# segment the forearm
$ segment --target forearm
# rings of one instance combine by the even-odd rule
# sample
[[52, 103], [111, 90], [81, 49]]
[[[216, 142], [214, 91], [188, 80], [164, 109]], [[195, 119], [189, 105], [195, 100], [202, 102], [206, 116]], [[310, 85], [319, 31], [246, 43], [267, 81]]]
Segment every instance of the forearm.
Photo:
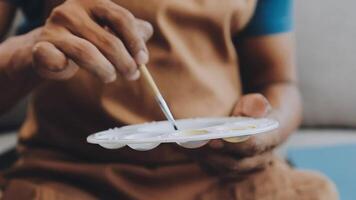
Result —
[[301, 119], [301, 103], [299, 91], [297, 84], [298, 80], [296, 74], [294, 33], [284, 33], [275, 35], [250, 38], [243, 40], [239, 47], [241, 68], [241, 75], [245, 93], [261, 93], [267, 98], [273, 108], [272, 111], [271, 116], [277, 119], [280, 123], [280, 128], [272, 134], [266, 134], [266, 139], [271, 147], [278, 145], [286, 139], [299, 126]]
[[0, 114], [1, 114], [11, 108], [20, 99], [26, 95], [38, 84], [40, 80], [39, 78], [32, 69], [32, 48], [35, 42], [35, 38], [39, 30], [35, 30], [25, 35], [13, 37], [7, 40], [0, 44], [0, 110]]
[[302, 113], [301, 103], [301, 99], [298, 87], [297, 87], [296, 83], [286, 82], [277, 82], [269, 84], [262, 88], [258, 92], [262, 93], [266, 97], [270, 103], [272, 107], [272, 111], [270, 117], [277, 119], [279, 121], [280, 125], [279, 129], [272, 134], [268, 134], [271, 146], [272, 147], [276, 146], [280, 144], [286, 140], [298, 127], [300, 125]]

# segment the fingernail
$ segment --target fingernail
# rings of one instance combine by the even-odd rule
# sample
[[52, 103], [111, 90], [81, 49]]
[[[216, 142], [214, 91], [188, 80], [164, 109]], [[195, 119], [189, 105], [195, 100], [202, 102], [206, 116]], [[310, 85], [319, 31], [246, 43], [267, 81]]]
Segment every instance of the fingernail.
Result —
[[271, 113], [273, 109], [270, 103], [268, 103], [267, 107], [266, 111], [267, 109], [267, 114], [270, 114]]
[[142, 64], [146, 64], [147, 63], [149, 59], [148, 55], [145, 51], [141, 50], [136, 54], [135, 59], [138, 65]]
[[106, 83], [110, 83], [116, 80], [116, 78], [117, 78], [115, 73], [113, 74], [108, 78], [105, 80], [103, 81]]
[[138, 70], [135, 71], [135, 72], [131, 74], [126, 76], [129, 81], [134, 81], [139, 79], [140, 75], [140, 71]]

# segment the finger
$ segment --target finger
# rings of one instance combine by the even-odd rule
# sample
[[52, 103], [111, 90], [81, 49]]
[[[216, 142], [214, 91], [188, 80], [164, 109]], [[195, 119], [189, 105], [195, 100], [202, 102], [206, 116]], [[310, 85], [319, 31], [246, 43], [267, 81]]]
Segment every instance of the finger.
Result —
[[136, 18], [136, 25], [139, 31], [140, 36], [144, 39], [143, 40], [147, 42], [152, 36], [154, 31], [152, 25], [146, 21], [139, 19]]
[[93, 21], [92, 21], [88, 15], [83, 15], [81, 19], [87, 23], [80, 25], [67, 25], [69, 30], [79, 36], [89, 41], [97, 47], [102, 53], [115, 67], [123, 76], [129, 80], [135, 80], [139, 78], [138, 73], [137, 65], [132, 57], [121, 40], [110, 32]]
[[252, 171], [256, 170], [260, 170], [264, 168], [273, 161], [273, 156], [271, 152], [267, 152], [265, 153], [261, 154], [253, 156], [254, 157], [247, 157], [240, 160], [236, 163], [235, 168], [241, 173], [249, 172]]
[[249, 94], [242, 97], [241, 98], [236, 105], [234, 111], [233, 109], [233, 114], [234, 116], [238, 116], [243, 115], [241, 116], [258, 117], [263, 117], [267, 115], [270, 110], [271, 107], [268, 101], [263, 95], [255, 93], [256, 94]]
[[45, 68], [47, 70], [54, 72], [62, 71], [68, 63], [68, 61], [64, 54], [60, 51], [52, 44], [48, 42], [38, 42], [40, 43], [35, 44], [33, 48], [33, 60], [37, 67]]
[[274, 143], [272, 142], [270, 137], [270, 133], [266, 134], [262, 134], [257, 136], [253, 136], [249, 137], [246, 141], [239, 143], [233, 144], [235, 143], [224, 143], [224, 147], [223, 151], [226, 152], [232, 153], [236, 155], [244, 157], [248, 156], [252, 156], [266, 152], [272, 148], [271, 143]]
[[38, 42], [33, 48], [33, 65], [35, 69], [41, 77], [49, 79], [58, 80], [66, 80], [72, 77], [78, 71], [79, 67], [73, 64], [69, 64], [68, 60], [62, 52], [57, 49], [54, 45], [48, 42]]
[[245, 173], [249, 172], [263, 169], [265, 167], [272, 161], [273, 157], [271, 152], [267, 152], [267, 153], [260, 154], [252, 157], [241, 158], [227, 154], [212, 153], [206, 154], [203, 156], [201, 156], [204, 163], [217, 172], [221, 172], [225, 174], [234, 173]]
[[254, 171], [263, 169], [272, 162], [273, 158], [273, 156], [271, 152], [267, 152], [262, 154], [256, 155], [252, 157], [248, 157], [241, 159], [238, 160], [235, 164], [235, 171], [241, 173], [246, 173]]
[[215, 169], [216, 171], [221, 172], [228, 172], [238, 170], [237, 165], [238, 167], [238, 163], [237, 160], [229, 156], [221, 154], [210, 154], [205, 160], [205, 162]]
[[208, 144], [210, 148], [215, 149], [220, 149], [224, 148], [226, 142], [227, 143], [234, 143], [232, 144], [241, 143], [246, 141], [251, 137], [249, 136], [239, 136], [237, 137], [233, 137], [218, 139], [211, 140]]
[[149, 59], [148, 55], [148, 51], [146, 47], [145, 42], [141, 36], [140, 36], [138, 28], [136, 27], [135, 18], [130, 12], [123, 8], [110, 1], [104, 1], [107, 3], [98, 4], [93, 10], [93, 15], [98, 18], [102, 20], [107, 25], [122, 39], [126, 47], [138, 65], [147, 63]]
[[232, 157], [227, 155], [210, 152], [208, 153], [206, 152], [199, 155], [198, 160], [203, 164], [202, 168], [203, 167], [209, 170], [210, 171], [217, 173], [225, 173], [230, 172], [236, 170], [236, 159], [232, 158]]
[[[152, 25], [146, 21], [136, 18], [136, 25], [138, 29], [140, 35], [146, 43], [152, 36], [154, 31]], [[111, 27], [105, 26], [104, 27], [105, 30], [111, 32], [109, 33], [115, 34], [114, 31], [113, 31], [109, 28]]]
[[78, 37], [70, 33], [65, 30], [58, 30], [56, 35], [51, 37], [49, 42], [53, 43], [58, 49], [66, 55], [66, 57], [72, 60], [79, 66], [87, 70], [99, 78], [104, 82], [108, 83], [114, 81], [116, 78], [116, 72], [114, 67], [102, 54], [95, 46], [88, 41], [84, 39]]

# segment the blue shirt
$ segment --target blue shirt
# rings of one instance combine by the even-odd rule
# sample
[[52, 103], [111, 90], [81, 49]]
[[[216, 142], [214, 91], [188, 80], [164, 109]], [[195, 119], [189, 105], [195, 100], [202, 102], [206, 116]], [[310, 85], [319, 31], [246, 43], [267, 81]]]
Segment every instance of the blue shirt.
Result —
[[288, 32], [293, 29], [293, 0], [258, 0], [255, 12], [251, 20], [245, 29], [242, 33], [243, 35], [252, 36], [257, 36], [273, 34]]
[[[291, 31], [293, 27], [293, 0], [257, 0], [257, 4], [255, 12], [253, 17], [245, 29], [241, 34], [247, 36], [257, 36], [273, 34]], [[25, 23], [19, 28], [18, 33], [20, 34], [25, 33], [43, 24], [43, 0], [6, 0], [15, 4], [22, 9], [25, 15]]]

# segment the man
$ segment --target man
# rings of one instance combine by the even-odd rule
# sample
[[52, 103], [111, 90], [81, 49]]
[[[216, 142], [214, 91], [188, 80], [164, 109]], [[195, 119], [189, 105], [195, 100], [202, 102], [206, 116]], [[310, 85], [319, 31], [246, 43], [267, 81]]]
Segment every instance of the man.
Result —
[[[300, 100], [295, 70], [293, 34], [291, 24], [291, 0], [228, 0], [224, 1], [208, 0], [154, 0], [150, 1], [128, 0], [68, 0], [64, 2], [52, 0], [40, 2], [39, 1], [1, 1], [2, 27], [8, 27], [15, 6], [21, 6], [32, 20], [21, 29], [22, 35], [5, 40], [0, 47], [0, 89], [1, 93], [0, 111], [5, 111], [26, 94], [33, 92], [26, 121], [21, 128], [18, 149], [20, 157], [12, 168], [2, 173], [1, 183], [4, 199], [225, 199], [338, 199], [334, 187], [327, 179], [318, 174], [293, 170], [283, 161], [272, 155], [271, 150], [280, 144], [297, 128], [300, 121]], [[193, 150], [166, 144], [147, 152], [138, 152], [130, 149], [108, 150], [86, 143], [85, 139], [88, 134], [112, 127], [165, 119], [139, 75], [138, 64], [147, 64], [175, 116], [179, 118], [240, 115], [255, 117], [273, 117], [279, 120], [281, 126], [276, 132], [251, 137], [247, 140], [239, 143], [229, 143], [219, 140], [213, 141], [205, 147]]]

